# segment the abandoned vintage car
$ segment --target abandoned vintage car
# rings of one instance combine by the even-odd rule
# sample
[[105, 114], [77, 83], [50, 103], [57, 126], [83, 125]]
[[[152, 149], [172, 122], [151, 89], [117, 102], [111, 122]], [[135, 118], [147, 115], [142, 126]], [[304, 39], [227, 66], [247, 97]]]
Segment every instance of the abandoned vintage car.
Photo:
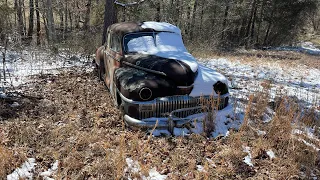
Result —
[[216, 105], [216, 109], [220, 110], [224, 108], [228, 105], [229, 97], [227, 79], [222, 75], [217, 72], [198, 63], [194, 57], [187, 51], [183, 43], [180, 29], [172, 24], [161, 22], [143, 22], [139, 23], [129, 22], [124, 22], [111, 25], [107, 31], [107, 37], [106, 44], [97, 50], [95, 61], [99, 76], [108, 88], [114, 99], [114, 103], [123, 110], [125, 123], [130, 126], [151, 128], [157, 125], [157, 128], [167, 128], [171, 133], [174, 127], [182, 127], [192, 121], [195, 114], [201, 114], [204, 110], [203, 100], [207, 100], [211, 99]]

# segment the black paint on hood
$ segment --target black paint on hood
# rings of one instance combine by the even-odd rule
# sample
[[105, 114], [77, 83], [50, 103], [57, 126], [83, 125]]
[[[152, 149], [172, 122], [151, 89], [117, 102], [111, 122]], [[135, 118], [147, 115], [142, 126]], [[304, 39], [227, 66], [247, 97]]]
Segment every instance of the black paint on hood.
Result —
[[189, 66], [181, 61], [178, 60], [165, 58], [152, 55], [135, 54], [133, 55], [127, 55], [120, 61], [124, 61], [139, 67], [155, 71], [161, 72], [165, 74], [167, 78], [171, 79], [176, 85], [177, 86], [189, 86], [193, 84], [195, 79], [197, 75], [197, 72], [193, 72]]

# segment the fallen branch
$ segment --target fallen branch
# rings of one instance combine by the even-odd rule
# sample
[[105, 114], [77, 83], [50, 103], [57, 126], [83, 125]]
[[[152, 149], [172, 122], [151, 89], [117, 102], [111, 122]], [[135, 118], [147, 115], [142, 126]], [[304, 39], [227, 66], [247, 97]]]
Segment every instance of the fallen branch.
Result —
[[[17, 92], [11, 92], [11, 94], [15, 94], [20, 96], [20, 97], [29, 99], [33, 99], [40, 100], [45, 98], [41, 96], [35, 96], [27, 95], [23, 93], [19, 92], [15, 91]], [[13, 95], [11, 96], [9, 95], [8, 97], [10, 98], [11, 97], [17, 97]]]

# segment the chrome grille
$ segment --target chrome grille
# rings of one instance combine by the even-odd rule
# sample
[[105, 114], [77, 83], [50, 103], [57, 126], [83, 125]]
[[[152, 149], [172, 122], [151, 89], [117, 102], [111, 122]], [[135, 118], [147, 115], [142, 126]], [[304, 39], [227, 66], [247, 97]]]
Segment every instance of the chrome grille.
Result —
[[[205, 107], [202, 109], [218, 109], [218, 110], [222, 109], [228, 105], [228, 96], [218, 98], [210, 96], [204, 96], [195, 98], [185, 95], [183, 96], [173, 96], [169, 97], [159, 98], [153, 101], [149, 104], [144, 104], [145, 107], [147, 105], [152, 106], [152, 111], [140, 112], [139, 113], [140, 119], [142, 119], [154, 117], [168, 117], [168, 116], [171, 112], [175, 110], [187, 108], [198, 107], [198, 106]], [[195, 114], [199, 113], [199, 110], [196, 109], [192, 110], [182, 111], [174, 114], [175, 116], [180, 118], [184, 118], [193, 114]]]

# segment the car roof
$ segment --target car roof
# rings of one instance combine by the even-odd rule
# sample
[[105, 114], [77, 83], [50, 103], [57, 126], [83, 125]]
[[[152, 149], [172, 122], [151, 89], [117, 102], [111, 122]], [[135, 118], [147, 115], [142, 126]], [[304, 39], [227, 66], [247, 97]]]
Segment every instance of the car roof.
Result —
[[113, 34], [119, 34], [117, 35], [123, 36], [126, 34], [136, 32], [150, 32], [157, 31], [166, 32], [170, 32], [174, 33], [181, 34], [181, 32], [179, 28], [171, 24], [164, 22], [157, 22], [151, 21], [147, 21], [145, 22], [124, 22], [116, 23], [110, 26], [109, 25], [108, 32], [109, 32]]

